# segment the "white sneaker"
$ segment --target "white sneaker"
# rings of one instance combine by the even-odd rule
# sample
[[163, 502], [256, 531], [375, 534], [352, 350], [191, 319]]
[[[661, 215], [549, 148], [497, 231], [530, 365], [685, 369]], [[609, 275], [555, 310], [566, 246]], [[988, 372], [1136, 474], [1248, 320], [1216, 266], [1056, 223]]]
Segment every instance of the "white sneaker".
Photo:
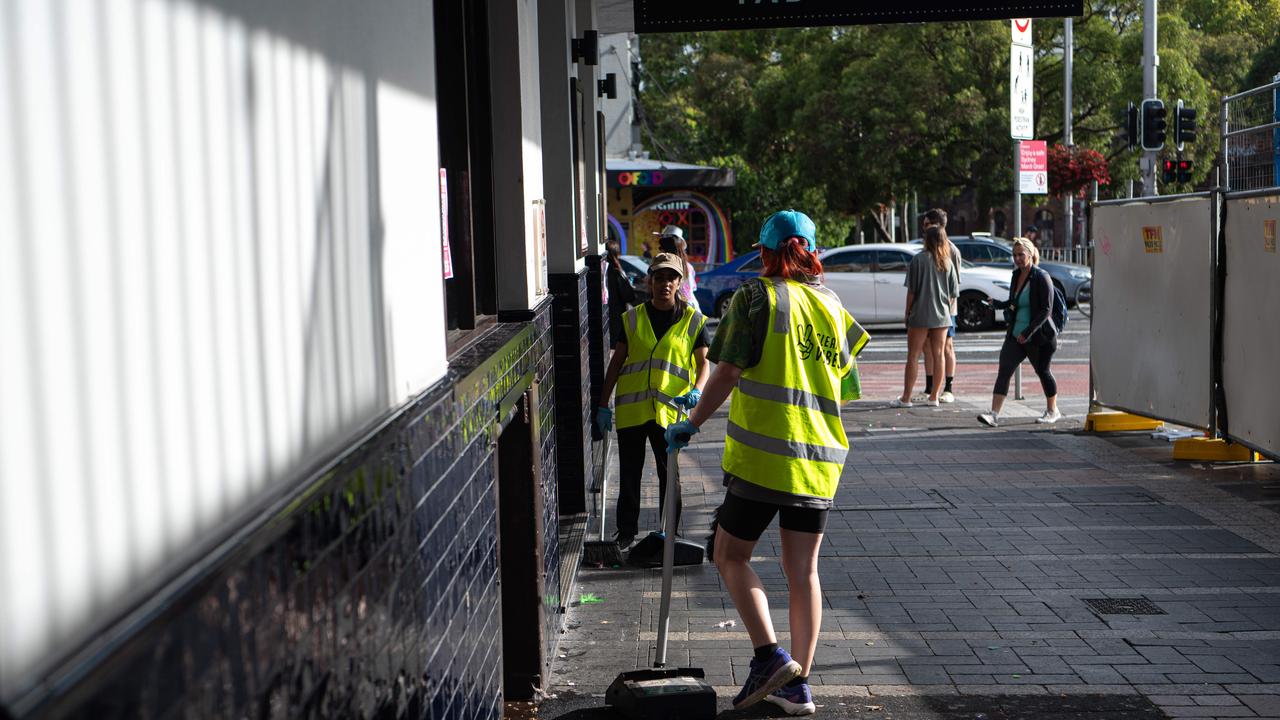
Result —
[[944, 390], [941, 394], [939, 398], [941, 403], [949, 404], [955, 402], [955, 398], [954, 394], [950, 391], [946, 391]]
[[922, 404], [929, 407], [938, 407], [940, 402], [939, 400], [930, 399], [926, 398]]
[[894, 408], [909, 408], [913, 407], [913, 403], [910, 401], [902, 401], [899, 397], [895, 397], [889, 402], [889, 407]]
[[1043, 424], [1053, 424], [1062, 418], [1062, 413], [1055, 408], [1053, 411], [1047, 411], [1040, 417], [1035, 422]]
[[994, 413], [984, 413], [977, 416], [979, 422], [990, 427], [998, 427], [998, 415]]

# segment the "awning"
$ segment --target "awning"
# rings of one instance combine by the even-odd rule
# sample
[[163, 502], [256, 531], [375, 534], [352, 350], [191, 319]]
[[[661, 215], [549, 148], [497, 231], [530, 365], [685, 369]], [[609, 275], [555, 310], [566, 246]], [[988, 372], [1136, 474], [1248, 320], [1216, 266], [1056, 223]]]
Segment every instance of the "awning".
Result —
[[611, 188], [632, 187], [661, 188], [710, 188], [733, 187], [735, 183], [734, 172], [730, 169], [648, 159], [606, 159], [607, 186]]

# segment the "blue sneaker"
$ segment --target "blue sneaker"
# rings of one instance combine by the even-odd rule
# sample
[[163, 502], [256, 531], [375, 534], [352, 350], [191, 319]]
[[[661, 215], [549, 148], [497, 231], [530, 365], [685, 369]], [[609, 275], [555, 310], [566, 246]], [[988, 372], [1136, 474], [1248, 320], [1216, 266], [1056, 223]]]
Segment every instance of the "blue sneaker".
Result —
[[809, 686], [806, 682], [795, 685], [785, 685], [769, 694], [765, 699], [769, 702], [783, 709], [787, 714], [795, 716], [815, 714], [816, 709]]
[[755, 704], [776, 690], [800, 675], [801, 668], [784, 649], [778, 648], [770, 658], [762, 662], [753, 658], [750, 663], [750, 672], [745, 684], [733, 702], [733, 708], [738, 709]]

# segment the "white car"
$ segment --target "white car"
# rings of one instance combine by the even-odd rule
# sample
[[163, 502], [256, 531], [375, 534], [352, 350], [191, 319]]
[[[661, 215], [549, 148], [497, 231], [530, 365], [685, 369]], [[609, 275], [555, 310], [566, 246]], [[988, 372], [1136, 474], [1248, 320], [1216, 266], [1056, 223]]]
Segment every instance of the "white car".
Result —
[[[879, 243], [828, 249], [819, 254], [824, 267], [825, 285], [836, 293], [846, 308], [861, 325], [891, 324], [902, 326], [906, 296], [905, 277], [911, 258], [924, 249], [921, 245], [893, 243]], [[990, 303], [991, 299], [1007, 299], [1010, 273], [1006, 270], [980, 267], [962, 260], [957, 329], [968, 331], [990, 329], [995, 323], [995, 314]]]

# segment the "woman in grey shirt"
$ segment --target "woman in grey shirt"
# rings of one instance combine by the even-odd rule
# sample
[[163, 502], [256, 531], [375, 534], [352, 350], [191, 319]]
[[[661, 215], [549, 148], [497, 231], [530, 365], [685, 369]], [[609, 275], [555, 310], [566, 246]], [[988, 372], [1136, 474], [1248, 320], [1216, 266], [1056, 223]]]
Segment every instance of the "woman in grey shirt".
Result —
[[[947, 330], [951, 323], [951, 308], [959, 292], [958, 274], [955, 270], [949, 241], [943, 227], [931, 226], [924, 233], [924, 251], [917, 254], [910, 263], [905, 284], [907, 288], [905, 320], [908, 330], [908, 352], [904, 375], [904, 388], [901, 396], [890, 402], [891, 407], [912, 407], [911, 398], [918, 372], [917, 363], [922, 352], [930, 352], [933, 356], [933, 368], [943, 367], [943, 351]], [[940, 383], [935, 383], [924, 405], [939, 406]]]

